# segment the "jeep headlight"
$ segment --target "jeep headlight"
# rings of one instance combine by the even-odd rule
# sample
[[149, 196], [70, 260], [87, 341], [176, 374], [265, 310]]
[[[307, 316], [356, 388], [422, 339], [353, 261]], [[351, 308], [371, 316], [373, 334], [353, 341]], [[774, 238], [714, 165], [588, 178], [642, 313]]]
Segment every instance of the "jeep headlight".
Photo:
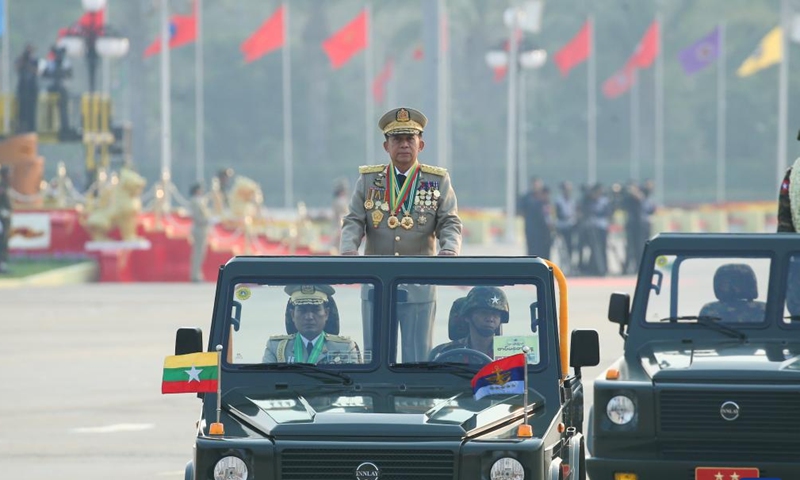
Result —
[[246, 463], [238, 457], [234, 456], [227, 456], [220, 459], [215, 465], [213, 472], [214, 480], [246, 480], [248, 477], [248, 471]]
[[524, 470], [522, 464], [514, 458], [505, 457], [497, 460], [492, 466], [490, 472], [490, 480], [524, 480]]
[[624, 425], [630, 422], [634, 418], [635, 409], [633, 401], [628, 397], [624, 395], [617, 395], [609, 400], [606, 407], [606, 413], [609, 419], [614, 423], [618, 425]]

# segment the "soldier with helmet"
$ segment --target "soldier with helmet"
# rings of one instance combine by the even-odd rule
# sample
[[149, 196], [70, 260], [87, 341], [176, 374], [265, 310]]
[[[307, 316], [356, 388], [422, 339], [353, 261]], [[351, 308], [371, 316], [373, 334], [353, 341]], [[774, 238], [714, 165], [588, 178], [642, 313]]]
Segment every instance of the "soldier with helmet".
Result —
[[501, 333], [501, 324], [509, 322], [509, 305], [505, 293], [499, 288], [495, 287], [477, 286], [470, 290], [466, 297], [456, 301], [460, 306], [460, 311], [451, 312], [451, 326], [451, 339], [454, 331], [460, 328], [463, 333], [463, 337], [436, 347], [430, 352], [430, 360], [434, 359], [445, 352], [461, 348], [475, 350], [494, 358], [493, 343], [494, 336]]
[[[390, 158], [390, 163], [359, 167], [360, 175], [353, 190], [347, 214], [343, 220], [339, 252], [343, 255], [357, 255], [362, 240], [366, 239], [364, 251], [366, 255], [438, 255], [458, 255], [461, 247], [462, 222], [458, 214], [456, 194], [451, 186], [449, 173], [443, 168], [418, 163], [418, 154], [423, 151], [425, 144], [422, 135], [428, 120], [420, 111], [410, 108], [396, 108], [383, 115], [377, 124], [385, 139], [383, 146]], [[432, 327], [435, 314], [435, 288], [431, 286], [408, 285], [408, 300], [398, 305], [398, 316], [402, 339], [402, 358], [404, 362], [425, 361], [431, 348], [433, 332]], [[372, 311], [368, 293], [363, 296], [362, 309], [365, 337], [365, 342], [369, 342], [372, 329]]]
[[339, 327], [338, 311], [332, 297], [335, 291], [331, 285], [289, 285], [284, 290], [290, 297], [287, 307], [286, 318], [286, 327], [289, 334], [270, 336], [263, 357], [263, 363], [291, 363], [334, 364], [361, 363], [360, 350], [355, 342], [348, 337], [338, 335]]

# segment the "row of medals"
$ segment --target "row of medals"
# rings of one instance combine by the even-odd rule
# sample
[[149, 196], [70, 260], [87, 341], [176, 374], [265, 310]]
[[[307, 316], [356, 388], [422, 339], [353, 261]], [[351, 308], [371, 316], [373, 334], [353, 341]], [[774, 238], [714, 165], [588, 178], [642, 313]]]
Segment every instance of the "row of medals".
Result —
[[[419, 214], [417, 218], [420, 225], [425, 225], [428, 219], [424, 212], [426, 210], [436, 210], [441, 192], [435, 188], [433, 189], [417, 190], [414, 202], [415, 207]], [[388, 202], [380, 200], [385, 196], [382, 194], [383, 188], [370, 188], [368, 197], [364, 203], [365, 210], [373, 210], [371, 214], [374, 229], [378, 227], [384, 216], [384, 212], [388, 212], [390, 208]], [[398, 219], [395, 214], [390, 214], [387, 225], [390, 229], [396, 229], [398, 225], [407, 230], [413, 229], [414, 221], [409, 212], [405, 212], [402, 219]], [[383, 187], [378, 183], [383, 175], [379, 175], [375, 183], [377, 187]]]

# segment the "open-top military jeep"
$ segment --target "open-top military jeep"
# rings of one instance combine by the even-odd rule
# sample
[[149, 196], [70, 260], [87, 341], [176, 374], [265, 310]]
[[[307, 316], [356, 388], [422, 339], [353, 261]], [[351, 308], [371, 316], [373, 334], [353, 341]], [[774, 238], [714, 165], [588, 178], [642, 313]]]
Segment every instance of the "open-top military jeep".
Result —
[[646, 245], [632, 306], [628, 294], [612, 294], [608, 314], [610, 320], [617, 323], [625, 340], [624, 353], [594, 384], [594, 405], [590, 415], [588, 472], [592, 480], [738, 480], [763, 477], [787, 479], [800, 479], [800, 236], [792, 234], [669, 234], [657, 236]]
[[[375, 480], [408, 479], [575, 480], [586, 479], [582, 430], [583, 398], [579, 367], [596, 365], [599, 359], [597, 334], [594, 330], [572, 331], [569, 363], [576, 373], [568, 376], [566, 306], [558, 320], [554, 269], [538, 258], [404, 257], [236, 257], [220, 269], [209, 341], [204, 349], [199, 328], [179, 329], [176, 340], [176, 354], [221, 350], [220, 397], [213, 393], [201, 394], [203, 401], [193, 459], [186, 467], [186, 479]], [[470, 382], [481, 367], [493, 360], [524, 352], [527, 376], [527, 393], [494, 394], [477, 399]], [[508, 380], [501, 371], [487, 379], [489, 386], [502, 388]], [[433, 312], [431, 335], [424, 334], [426, 312]], [[225, 433], [211, 434], [218, 414]], [[419, 342], [410, 349], [403, 342]]]

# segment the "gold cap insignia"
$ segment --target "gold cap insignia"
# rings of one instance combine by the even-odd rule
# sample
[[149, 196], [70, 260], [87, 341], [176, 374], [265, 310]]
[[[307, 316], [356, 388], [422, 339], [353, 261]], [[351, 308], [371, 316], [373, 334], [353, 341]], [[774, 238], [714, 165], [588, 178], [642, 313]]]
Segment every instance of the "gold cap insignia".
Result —
[[407, 122], [410, 120], [410, 116], [409, 111], [404, 108], [402, 108], [397, 111], [396, 116], [396, 121], [401, 122]]
[[302, 285], [301, 288], [301, 293], [306, 294], [312, 294], [316, 291], [313, 285]]

